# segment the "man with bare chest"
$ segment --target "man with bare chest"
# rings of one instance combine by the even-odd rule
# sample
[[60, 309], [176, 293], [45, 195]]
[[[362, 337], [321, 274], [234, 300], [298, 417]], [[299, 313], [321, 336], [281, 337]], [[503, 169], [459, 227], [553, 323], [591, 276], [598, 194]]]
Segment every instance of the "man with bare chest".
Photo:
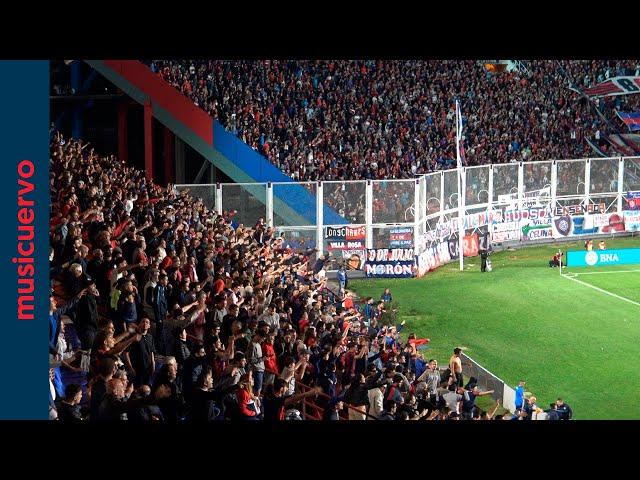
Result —
[[461, 350], [460, 348], [455, 348], [453, 354], [449, 360], [449, 368], [454, 381], [454, 384], [460, 387], [464, 386], [463, 385], [463, 380], [461, 360], [460, 358]]

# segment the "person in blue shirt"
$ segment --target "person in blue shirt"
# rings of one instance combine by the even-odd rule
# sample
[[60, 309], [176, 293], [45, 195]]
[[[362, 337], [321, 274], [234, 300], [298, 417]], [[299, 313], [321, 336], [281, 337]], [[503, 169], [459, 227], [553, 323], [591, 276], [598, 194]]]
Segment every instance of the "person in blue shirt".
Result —
[[385, 288], [384, 292], [381, 297], [381, 300], [386, 303], [389, 303], [393, 301], [392, 296], [389, 288]]
[[337, 279], [339, 283], [339, 292], [341, 295], [345, 291], [348, 279], [346, 270], [344, 265], [343, 263], [337, 273]]
[[73, 298], [62, 307], [58, 308], [57, 303], [52, 291], [50, 297], [49, 320], [49, 352], [54, 356], [58, 354], [56, 347], [60, 330], [61, 317], [67, 313], [75, 307], [80, 299], [88, 292], [86, 288], [82, 290]]
[[521, 380], [515, 390], [515, 406], [516, 410], [520, 410], [523, 408], [524, 402], [524, 398], [525, 386], [526, 382], [523, 380]]
[[362, 312], [364, 316], [366, 325], [369, 325], [369, 323], [374, 314], [373, 298], [369, 296], [366, 300], [366, 302]]

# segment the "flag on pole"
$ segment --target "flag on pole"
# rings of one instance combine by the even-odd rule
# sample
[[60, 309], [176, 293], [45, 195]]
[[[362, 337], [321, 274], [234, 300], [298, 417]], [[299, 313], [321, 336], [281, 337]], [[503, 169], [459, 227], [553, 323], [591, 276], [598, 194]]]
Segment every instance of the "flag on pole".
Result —
[[616, 113], [629, 129], [631, 131], [636, 131], [640, 130], [640, 112], [628, 113], [617, 111]]
[[457, 167], [461, 168], [464, 157], [464, 149], [462, 145], [462, 130], [463, 126], [462, 123], [462, 119], [459, 102], [456, 99], [456, 130], [457, 152]]

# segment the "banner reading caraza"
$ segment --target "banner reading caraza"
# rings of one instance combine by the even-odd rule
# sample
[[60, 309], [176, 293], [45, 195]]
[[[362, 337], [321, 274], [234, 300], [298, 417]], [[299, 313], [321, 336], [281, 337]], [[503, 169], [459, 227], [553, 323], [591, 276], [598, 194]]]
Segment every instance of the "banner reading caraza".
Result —
[[364, 266], [365, 273], [367, 277], [400, 278], [413, 277], [415, 268], [414, 250], [411, 248], [407, 249], [367, 249], [366, 262]]

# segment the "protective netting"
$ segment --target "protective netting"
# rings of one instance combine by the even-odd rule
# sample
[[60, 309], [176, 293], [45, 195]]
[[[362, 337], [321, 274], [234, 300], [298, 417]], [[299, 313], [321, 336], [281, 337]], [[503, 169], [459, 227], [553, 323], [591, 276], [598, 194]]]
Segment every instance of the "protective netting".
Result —
[[454, 171], [444, 171], [444, 201], [443, 210], [445, 210], [458, 207], [458, 175], [457, 171], [453, 170]]
[[625, 192], [630, 191], [640, 191], [640, 158], [636, 157], [637, 158], [626, 158], [624, 161], [624, 174], [623, 189]]
[[442, 173], [438, 172], [438, 173], [429, 174], [425, 176], [425, 190], [427, 215], [438, 213], [440, 209], [441, 195], [441, 179]]
[[501, 195], [515, 195], [517, 199], [518, 181], [518, 165], [514, 163], [515, 164], [493, 165], [493, 201], [495, 202], [499, 201]]
[[489, 177], [490, 173], [489, 166], [471, 167], [466, 169], [466, 188], [465, 203], [468, 205], [488, 202]]
[[212, 210], [215, 210], [216, 202], [216, 186], [213, 184], [209, 184], [207, 185], [176, 185], [175, 189], [178, 193], [187, 191], [186, 192], [193, 197], [202, 199], [203, 202], [206, 207]]
[[586, 161], [584, 160], [569, 161], [557, 161], [557, 175], [556, 196], [582, 195], [585, 191], [585, 173]]
[[415, 217], [415, 180], [407, 180], [405, 181], [376, 181], [372, 182], [373, 197], [373, 215], [372, 219], [373, 223], [402, 223], [413, 222]]
[[222, 187], [222, 204], [223, 210], [235, 210], [234, 221], [249, 226], [253, 226], [261, 218], [266, 220], [266, 184], [224, 184]]
[[615, 193], [618, 189], [618, 180], [619, 160], [617, 159], [590, 159], [590, 193]]
[[533, 163], [527, 163], [523, 165], [523, 180], [525, 193], [534, 190], [539, 190], [551, 185], [551, 174], [552, 162], [535, 162]]
[[273, 184], [273, 202], [274, 226], [298, 226], [315, 225], [317, 222], [316, 202], [317, 188], [317, 183], [313, 182], [297, 183]]
[[335, 222], [327, 222], [325, 219], [325, 224], [329, 223], [338, 224], [364, 224], [366, 221], [366, 181], [356, 181], [334, 182], [323, 182], [323, 203], [334, 210], [341, 218]]

